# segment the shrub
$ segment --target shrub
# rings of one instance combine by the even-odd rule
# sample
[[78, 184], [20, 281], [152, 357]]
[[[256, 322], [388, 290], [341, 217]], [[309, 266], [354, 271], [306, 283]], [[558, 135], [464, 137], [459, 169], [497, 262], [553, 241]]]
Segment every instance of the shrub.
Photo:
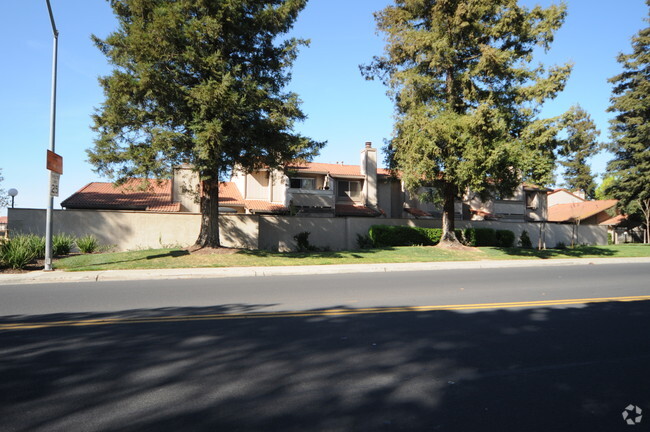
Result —
[[463, 232], [464, 241], [467, 246], [498, 246], [497, 239], [496, 231], [491, 228], [466, 228]]
[[38, 236], [34, 234], [26, 234], [28, 235], [23, 235], [16, 237], [21, 239], [20, 241], [24, 241], [27, 246], [33, 251], [35, 255], [35, 259], [43, 259], [45, 256], [45, 238]]
[[463, 233], [463, 235], [462, 235], [464, 243], [468, 246], [472, 246], [473, 247], [477, 246], [476, 241], [476, 232], [474, 228], [466, 228], [462, 231]]
[[92, 235], [88, 235], [81, 237], [76, 240], [76, 244], [79, 249], [82, 253], [92, 253], [96, 251], [99, 247], [99, 243], [96, 237]]
[[521, 234], [519, 240], [519, 246], [522, 248], [528, 249], [532, 249], [532, 242], [526, 230], [523, 230]]
[[558, 242], [555, 247], [555, 249], [559, 249], [562, 250], [567, 248], [565, 243], [563, 242]]
[[72, 236], [64, 234], [57, 234], [52, 237], [52, 252], [53, 256], [57, 256], [68, 255], [73, 246], [75, 242], [75, 238]]
[[422, 229], [417, 229], [412, 227], [402, 226], [372, 225], [369, 230], [369, 236], [375, 247], [406, 246], [428, 244], [432, 244], [427, 235], [423, 234]]
[[365, 235], [357, 234], [357, 247], [360, 249], [369, 249], [373, 247], [373, 242], [368, 235]]
[[[409, 246], [418, 245], [435, 245], [439, 243], [442, 236], [442, 229], [438, 228], [429, 228], [400, 226], [372, 225], [369, 230], [369, 237], [372, 241], [375, 247]], [[454, 232], [461, 243], [464, 237], [462, 231], [458, 229]]]
[[442, 236], [442, 229], [435, 228], [431, 228], [411, 227], [414, 229], [428, 240], [424, 243], [420, 244], [427, 245], [434, 245], [439, 243]]
[[497, 244], [496, 231], [491, 228], [475, 228], [476, 246], [496, 246]]
[[305, 231], [299, 233], [293, 237], [297, 244], [297, 248], [299, 252], [313, 251], [317, 248], [310, 244], [309, 239], [310, 232]]
[[30, 243], [30, 236], [17, 236], [17, 237], [4, 241], [0, 245], [0, 262], [14, 269], [22, 269], [33, 260], [36, 258], [36, 252]]
[[514, 232], [507, 230], [496, 230], [496, 238], [497, 246], [507, 248], [514, 246], [515, 236]]

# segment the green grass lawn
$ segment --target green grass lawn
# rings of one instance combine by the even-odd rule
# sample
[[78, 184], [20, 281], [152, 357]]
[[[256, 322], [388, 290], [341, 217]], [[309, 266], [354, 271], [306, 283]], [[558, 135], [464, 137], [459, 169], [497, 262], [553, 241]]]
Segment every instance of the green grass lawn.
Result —
[[188, 268], [205, 267], [235, 267], [268, 266], [349, 264], [462, 261], [520, 259], [587, 258], [620, 257], [650, 257], [650, 245], [616, 245], [612, 246], [584, 246], [573, 249], [551, 249], [542, 251], [513, 248], [482, 247], [459, 251], [417, 246], [349, 251], [316, 252], [298, 253], [284, 253], [264, 251], [240, 251], [229, 254], [192, 254], [182, 249], [162, 249], [112, 253], [81, 255], [60, 259], [54, 262], [54, 267], [58, 269], [72, 271], [123, 269]]

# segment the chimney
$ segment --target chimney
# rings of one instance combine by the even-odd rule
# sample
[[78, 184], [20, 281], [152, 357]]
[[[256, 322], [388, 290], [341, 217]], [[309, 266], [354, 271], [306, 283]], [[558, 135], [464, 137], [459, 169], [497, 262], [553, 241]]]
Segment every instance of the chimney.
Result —
[[181, 211], [188, 212], [192, 212], [196, 213], [200, 212], [200, 206], [198, 202], [199, 182], [199, 177], [198, 173], [194, 171], [192, 166], [188, 164], [178, 165], [173, 167], [172, 187], [172, 202], [181, 202]]
[[372, 148], [372, 142], [366, 142], [365, 147], [361, 152], [361, 162], [360, 167], [361, 175], [365, 176], [363, 187], [363, 200], [365, 205], [372, 207], [376, 207], [378, 202], [377, 195], [377, 153], [376, 149]]

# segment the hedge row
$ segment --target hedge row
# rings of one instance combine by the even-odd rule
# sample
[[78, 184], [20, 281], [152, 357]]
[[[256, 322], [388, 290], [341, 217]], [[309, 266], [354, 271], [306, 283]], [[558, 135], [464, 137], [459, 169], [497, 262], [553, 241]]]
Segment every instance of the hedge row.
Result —
[[[369, 228], [369, 237], [372, 241], [375, 247], [407, 246], [418, 245], [434, 245], [438, 243], [442, 235], [442, 229], [438, 228], [428, 228], [401, 226], [374, 225]], [[489, 228], [467, 228], [462, 230], [458, 229], [455, 230], [456, 236], [461, 242], [469, 246], [485, 246], [512, 247], [514, 244], [515, 236], [513, 232], [508, 230], [496, 230]]]

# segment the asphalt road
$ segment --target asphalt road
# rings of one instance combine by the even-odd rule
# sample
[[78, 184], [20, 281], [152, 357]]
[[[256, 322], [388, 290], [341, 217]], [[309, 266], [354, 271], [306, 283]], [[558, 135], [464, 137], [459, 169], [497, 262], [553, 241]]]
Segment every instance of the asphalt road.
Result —
[[[579, 301], [650, 295], [650, 266], [644, 264], [478, 270], [339, 275], [112, 283], [0, 286], [0, 431], [203, 431], [477, 431], [589, 431], [650, 430], [650, 301]], [[641, 423], [628, 427], [621, 414], [630, 403], [645, 411]], [[467, 308], [437, 308], [472, 304]]]

